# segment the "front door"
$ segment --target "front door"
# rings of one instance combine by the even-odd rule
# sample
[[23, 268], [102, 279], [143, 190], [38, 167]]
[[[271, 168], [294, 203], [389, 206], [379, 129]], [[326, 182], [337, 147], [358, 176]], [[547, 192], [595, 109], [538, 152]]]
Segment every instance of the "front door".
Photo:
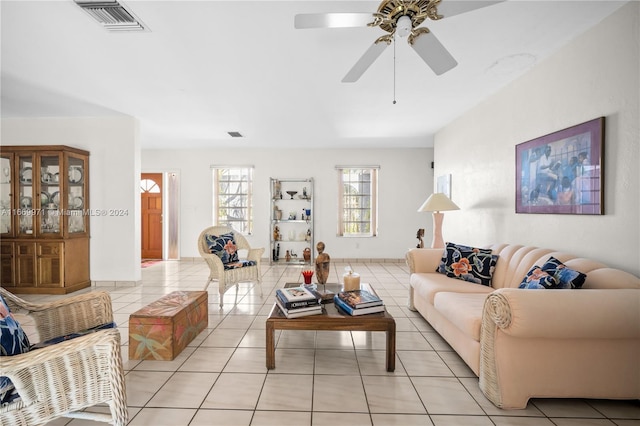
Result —
[[141, 194], [142, 230], [141, 255], [142, 259], [163, 259], [162, 249], [163, 245], [162, 238], [162, 173], [143, 173], [140, 182]]

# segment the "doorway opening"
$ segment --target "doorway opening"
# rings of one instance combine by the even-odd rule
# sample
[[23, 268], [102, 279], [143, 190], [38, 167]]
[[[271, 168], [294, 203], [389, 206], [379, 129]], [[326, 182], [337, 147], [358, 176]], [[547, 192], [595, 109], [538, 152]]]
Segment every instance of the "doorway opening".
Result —
[[149, 266], [159, 260], [176, 260], [180, 259], [179, 250], [178, 232], [179, 214], [179, 173], [171, 171], [172, 172], [146, 172], [141, 174], [140, 181], [141, 203], [141, 258], [144, 266]]
[[179, 199], [179, 191], [180, 185], [178, 172], [145, 172], [140, 175], [141, 235], [141, 260], [176, 260], [180, 259], [178, 235], [178, 223], [180, 206]]
[[141, 194], [141, 212], [142, 216], [141, 225], [141, 257], [143, 261], [163, 258], [163, 200], [162, 183], [163, 177], [162, 173], [142, 173], [140, 184]]

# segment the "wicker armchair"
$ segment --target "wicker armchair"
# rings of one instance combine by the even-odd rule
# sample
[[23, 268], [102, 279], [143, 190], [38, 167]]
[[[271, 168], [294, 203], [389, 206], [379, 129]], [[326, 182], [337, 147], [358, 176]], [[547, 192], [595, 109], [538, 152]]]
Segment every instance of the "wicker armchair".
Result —
[[[119, 426], [124, 426], [128, 420], [123, 369], [120, 351], [120, 335], [118, 329], [112, 328], [98, 331], [22, 354], [4, 357], [0, 363], [0, 375], [9, 377], [21, 398], [4, 406], [0, 406], [0, 424], [32, 426], [44, 424], [59, 417], [69, 417], [104, 421]], [[24, 309], [33, 319], [41, 341], [82, 331], [114, 321], [110, 296], [105, 292], [93, 292], [41, 304], [29, 303], [1, 288], [0, 292], [14, 313]], [[86, 412], [82, 409], [106, 402], [110, 410], [110, 414]]]
[[[210, 273], [205, 290], [207, 289], [212, 280], [218, 280], [220, 300], [219, 305], [221, 309], [223, 306], [223, 297], [226, 290], [232, 286], [237, 284], [242, 281], [254, 281], [261, 285], [261, 278], [260, 267], [262, 254], [264, 253], [264, 248], [251, 248], [248, 242], [244, 236], [230, 228], [223, 226], [213, 226], [205, 229], [201, 232], [198, 241], [198, 246], [199, 252], [209, 267]], [[210, 253], [209, 248], [205, 239], [205, 235], [223, 235], [221, 234], [233, 233], [236, 246], [238, 250], [247, 250], [247, 260], [255, 261], [257, 265], [225, 270], [224, 265], [221, 260], [217, 255]], [[260, 291], [262, 296], [262, 288], [260, 285]]]

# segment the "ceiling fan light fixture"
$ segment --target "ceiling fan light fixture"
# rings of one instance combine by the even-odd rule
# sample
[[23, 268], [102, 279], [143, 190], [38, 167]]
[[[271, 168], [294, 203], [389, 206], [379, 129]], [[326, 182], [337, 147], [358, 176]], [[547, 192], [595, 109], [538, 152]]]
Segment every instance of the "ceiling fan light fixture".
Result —
[[[456, 66], [457, 62], [445, 47], [427, 27], [420, 25], [427, 20], [436, 21], [445, 17], [453, 16], [502, 2], [507, 0], [476, 0], [472, 1], [436, 0], [382, 0], [374, 14], [362, 13], [334, 13], [304, 14], [296, 15], [294, 23], [296, 28], [326, 28], [359, 26], [378, 27], [387, 33], [376, 40], [356, 63], [342, 80], [343, 83], [352, 83], [357, 81], [360, 77], [373, 63], [387, 46], [396, 40], [396, 35], [402, 38], [407, 38], [407, 42], [432, 70], [436, 75], [440, 75], [450, 70]], [[394, 70], [395, 68], [395, 52], [394, 54]]]
[[396, 34], [403, 38], [407, 36], [412, 30], [412, 21], [410, 17], [406, 15], [404, 15], [397, 19], [396, 28]]

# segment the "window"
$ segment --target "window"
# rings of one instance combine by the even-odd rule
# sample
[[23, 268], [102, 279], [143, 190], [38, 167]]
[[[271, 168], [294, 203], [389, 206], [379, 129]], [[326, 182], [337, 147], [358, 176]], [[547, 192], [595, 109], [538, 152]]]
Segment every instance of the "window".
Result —
[[234, 167], [212, 166], [213, 172], [213, 184], [214, 190], [213, 205], [213, 222], [217, 225], [227, 225], [239, 232], [246, 235], [252, 233], [252, 167]]
[[361, 167], [352, 167], [338, 166], [337, 168], [339, 176], [339, 209], [338, 236], [355, 236], [368, 237], [377, 235], [377, 177], [379, 166]]
[[156, 182], [150, 179], [143, 179], [140, 184], [140, 188], [142, 193], [160, 193], [160, 188], [156, 183]]

